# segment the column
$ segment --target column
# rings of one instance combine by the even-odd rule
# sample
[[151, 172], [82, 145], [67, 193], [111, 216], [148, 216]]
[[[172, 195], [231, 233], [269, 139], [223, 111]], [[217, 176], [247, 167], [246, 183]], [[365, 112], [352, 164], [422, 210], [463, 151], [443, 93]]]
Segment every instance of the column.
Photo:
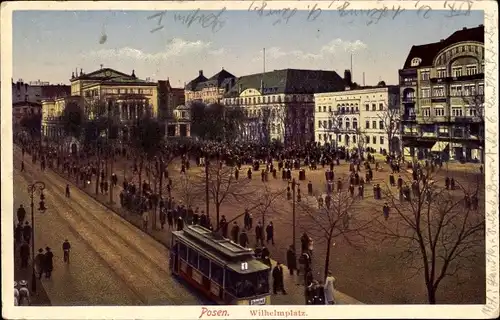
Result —
[[186, 125], [186, 136], [189, 137], [190, 137], [190, 125], [192, 124], [188, 123]]
[[179, 136], [180, 134], [180, 126], [177, 122], [175, 125], [175, 136]]

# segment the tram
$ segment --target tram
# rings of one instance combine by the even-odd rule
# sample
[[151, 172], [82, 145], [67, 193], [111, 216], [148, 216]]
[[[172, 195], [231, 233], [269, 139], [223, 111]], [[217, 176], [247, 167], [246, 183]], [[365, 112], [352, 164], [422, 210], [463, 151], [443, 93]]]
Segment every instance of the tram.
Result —
[[256, 258], [253, 250], [241, 246], [228, 239], [224, 238], [208, 229], [198, 225], [188, 225], [183, 230], [172, 232], [172, 247], [170, 251], [170, 269], [173, 275], [185, 280], [188, 284], [201, 292], [211, 300], [221, 305], [261, 305], [270, 304], [270, 287], [269, 283], [270, 267]]

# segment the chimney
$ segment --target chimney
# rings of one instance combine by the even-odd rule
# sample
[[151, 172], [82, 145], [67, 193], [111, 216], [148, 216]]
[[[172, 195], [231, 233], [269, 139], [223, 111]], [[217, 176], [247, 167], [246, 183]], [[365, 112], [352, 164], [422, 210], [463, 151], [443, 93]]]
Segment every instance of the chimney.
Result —
[[73, 79], [75, 77], [75, 73], [73, 71], [72, 74], [71, 78]]
[[203, 70], [199, 70], [199, 76], [203, 76]]
[[81, 67], [80, 72], [80, 76], [84, 75], [83, 74], [83, 69]]
[[103, 67], [103, 64], [100, 64], [100, 68], [102, 71]]
[[484, 27], [484, 25], [482, 24], [480, 24], [479, 27]]
[[351, 85], [352, 83], [351, 71], [347, 69], [344, 72], [344, 81], [345, 81], [347, 85]]
[[465, 28], [464, 26], [462, 30], [467, 30], [466, 26]]
[[135, 78], [136, 77], [135, 72], [135, 70], [133, 70], [131, 76]]

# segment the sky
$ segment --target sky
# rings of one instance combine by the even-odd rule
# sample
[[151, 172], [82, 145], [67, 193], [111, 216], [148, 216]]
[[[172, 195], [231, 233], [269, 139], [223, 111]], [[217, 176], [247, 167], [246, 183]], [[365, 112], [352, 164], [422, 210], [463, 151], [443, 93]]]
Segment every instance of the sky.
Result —
[[[180, 15], [186, 16], [193, 11], [14, 11], [13, 16], [13, 79], [28, 82], [37, 80], [68, 84], [72, 72], [77, 68], [89, 73], [98, 69], [101, 65], [129, 74], [134, 70], [137, 77], [143, 79], [164, 80], [168, 78], [174, 87], [180, 87], [198, 75], [198, 71], [203, 70], [207, 79], [223, 68], [236, 76], [258, 73], [264, 71], [263, 52], [265, 47], [265, 70], [292, 68], [334, 70], [343, 76], [344, 70], [350, 68], [351, 54], [353, 58], [353, 80], [362, 84], [364, 71], [366, 85], [372, 85], [383, 79], [387, 84], [398, 84], [398, 71], [404, 63], [412, 45], [436, 42], [465, 27], [474, 27], [484, 23], [483, 11], [472, 11], [469, 15], [444, 18], [444, 12], [433, 11], [426, 20], [412, 11], [401, 12], [395, 19], [387, 17], [371, 23], [365, 14], [341, 16], [339, 11], [324, 11], [315, 21], [307, 21], [307, 11], [299, 11], [287, 20], [283, 18], [292, 13], [288, 11], [280, 15], [260, 16], [258, 11], [203, 11], [196, 13], [207, 17], [204, 25], [196, 21], [189, 25], [181, 22]], [[158, 18], [147, 18], [163, 12], [161, 24]]]

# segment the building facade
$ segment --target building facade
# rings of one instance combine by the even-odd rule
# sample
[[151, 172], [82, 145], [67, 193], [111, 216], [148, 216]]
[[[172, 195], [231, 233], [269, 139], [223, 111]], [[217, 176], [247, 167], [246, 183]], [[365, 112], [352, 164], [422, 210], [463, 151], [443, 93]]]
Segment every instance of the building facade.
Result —
[[225, 93], [233, 86], [236, 79], [235, 76], [223, 69], [220, 72], [208, 79], [203, 75], [203, 70], [199, 70], [199, 76], [188, 83], [185, 87], [185, 102], [188, 107], [191, 102], [197, 101], [209, 105], [207, 104], [221, 103]]
[[95, 119], [102, 115], [110, 115], [122, 123], [123, 130], [119, 133], [120, 137], [129, 137], [129, 126], [143, 115], [149, 114], [154, 117], [158, 117], [158, 87], [157, 83], [145, 81], [136, 77], [134, 71], [130, 75], [108, 68], [100, 68], [102, 69], [86, 74], [81, 69], [79, 75], [73, 73], [71, 79], [71, 96], [62, 98], [42, 100], [42, 109], [43, 115], [42, 119], [43, 133], [48, 137], [56, 137], [62, 135], [61, 120], [62, 112], [68, 103], [77, 103], [82, 108], [85, 115], [88, 119]]
[[483, 161], [484, 139], [484, 25], [478, 27], [456, 31], [451, 36], [438, 42], [412, 47], [403, 67], [399, 72], [401, 92], [402, 118], [403, 129], [402, 134], [405, 154], [414, 157], [424, 158], [432, 154], [437, 155], [444, 159], [466, 160], [478, 160]]
[[39, 80], [35, 82], [25, 83], [20, 78], [16, 83], [12, 82], [12, 100], [13, 104], [20, 102], [30, 102], [41, 103], [42, 100], [50, 98], [55, 98], [70, 95], [70, 86], [57, 84], [58, 85], [52, 85], [47, 82], [42, 82]]
[[[323, 145], [328, 144], [349, 149], [365, 149], [369, 147], [379, 152], [384, 150], [387, 152], [391, 151], [396, 153], [400, 151], [399, 119], [399, 86], [387, 86], [382, 81], [378, 87], [362, 87], [351, 90], [348, 86], [345, 91], [320, 93], [314, 95], [315, 107], [314, 106], [315, 141]], [[389, 138], [393, 141], [390, 147]]]
[[13, 103], [13, 111], [12, 118], [13, 132], [16, 133], [22, 131], [21, 125], [23, 118], [28, 117], [32, 115], [37, 115], [41, 114], [41, 104], [36, 102], [22, 101]]
[[314, 93], [343, 90], [345, 85], [343, 78], [333, 71], [288, 69], [283, 69], [240, 77], [228, 92], [223, 100], [223, 104], [230, 108], [241, 108], [245, 116], [245, 122], [241, 129], [241, 140], [268, 142], [274, 140], [284, 142], [288, 144], [298, 144], [314, 140]]
[[170, 120], [174, 118], [174, 110], [180, 105], [185, 105], [185, 100], [184, 89], [180, 88], [173, 88], [171, 85], [169, 80], [158, 80], [158, 118], [163, 121]]

